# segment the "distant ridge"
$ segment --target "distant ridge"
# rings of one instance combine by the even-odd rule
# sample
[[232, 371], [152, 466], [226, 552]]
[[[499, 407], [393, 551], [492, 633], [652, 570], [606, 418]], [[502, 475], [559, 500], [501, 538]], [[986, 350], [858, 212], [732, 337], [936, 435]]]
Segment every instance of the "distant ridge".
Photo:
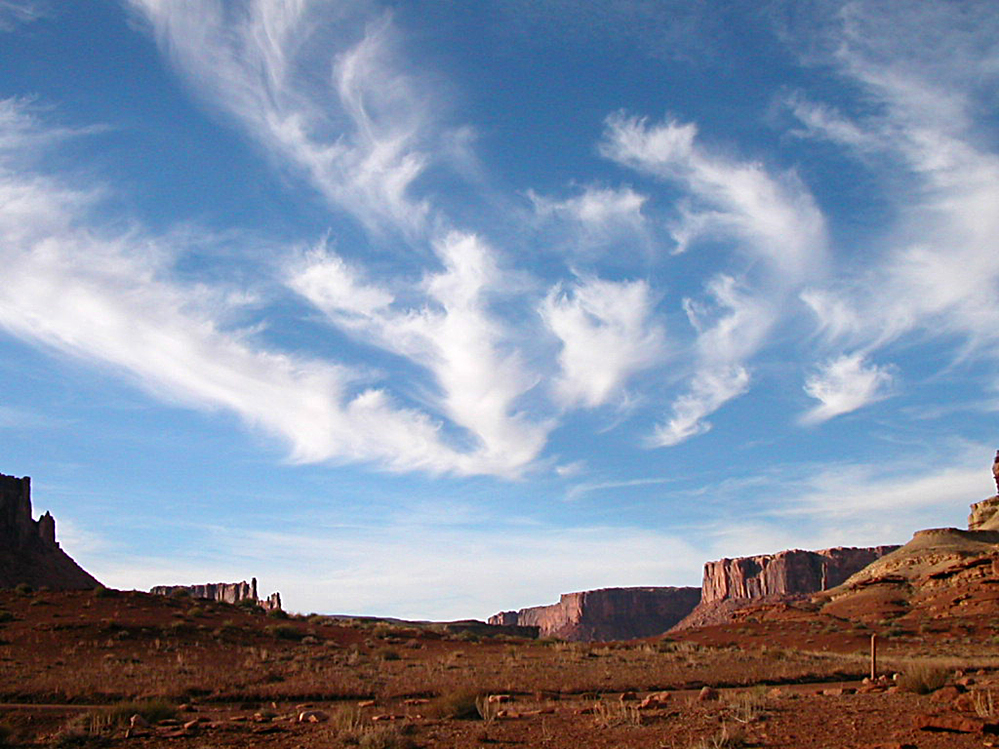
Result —
[[63, 551], [56, 539], [55, 520], [48, 511], [36, 521], [32, 516], [30, 477], [21, 478], [0, 474], [0, 588], [11, 588], [24, 584], [37, 588], [46, 587], [53, 589], [86, 589], [100, 587], [100, 583]]
[[267, 611], [278, 610], [282, 608], [280, 593], [276, 592], [264, 599], [258, 597], [257, 581], [254, 576], [249, 584], [245, 581], [234, 583], [213, 583], [190, 585], [162, 585], [152, 587], [149, 593], [168, 596], [183, 593], [191, 597], [235, 604], [245, 601], [251, 601]]

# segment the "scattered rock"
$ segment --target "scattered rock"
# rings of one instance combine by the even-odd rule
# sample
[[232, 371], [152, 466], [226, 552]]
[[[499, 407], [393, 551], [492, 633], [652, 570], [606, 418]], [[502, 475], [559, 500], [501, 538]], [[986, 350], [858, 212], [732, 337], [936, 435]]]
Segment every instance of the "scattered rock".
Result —
[[317, 710], [305, 710], [300, 713], [298, 717], [298, 723], [317, 723], [329, 721], [329, 715], [323, 711]]
[[636, 701], [638, 698], [636, 692], [625, 692], [620, 695], [620, 701], [624, 702], [631, 701]]
[[376, 722], [391, 721], [401, 720], [405, 720], [407, 716], [400, 714], [380, 714], [372, 717], [372, 721]]
[[133, 714], [130, 719], [130, 728], [145, 728], [149, 727], [149, 723], [142, 715], [138, 714]]
[[425, 698], [409, 698], [404, 700], [404, 705], [414, 706], [426, 704], [430, 701]]
[[366, 700], [358, 702], [358, 707], [363, 708], [375, 707], [377, 703], [375, 700]]
[[697, 698], [698, 701], [717, 701], [720, 696], [717, 690], [711, 687], [705, 686], [700, 691]]
[[493, 694], [488, 696], [487, 700], [489, 704], [493, 704], [510, 702], [512, 699], [511, 695], [507, 694]]
[[671, 692], [660, 692], [650, 694], [643, 699], [637, 706], [639, 710], [645, 710], [665, 708], [672, 698]]
[[921, 714], [913, 717], [914, 725], [917, 729], [927, 731], [952, 732], [981, 734], [985, 733], [994, 734], [999, 733], [999, 724], [987, 723], [980, 719], [962, 716]]

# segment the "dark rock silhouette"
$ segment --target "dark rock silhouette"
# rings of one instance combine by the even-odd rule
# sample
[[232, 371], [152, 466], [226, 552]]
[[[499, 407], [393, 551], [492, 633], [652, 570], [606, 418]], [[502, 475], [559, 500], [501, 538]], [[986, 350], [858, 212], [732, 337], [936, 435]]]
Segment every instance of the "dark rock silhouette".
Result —
[[0, 474], [0, 588], [11, 588], [23, 583], [36, 588], [45, 587], [53, 589], [86, 589], [100, 587], [100, 583], [62, 550], [56, 539], [55, 519], [47, 512], [37, 520], [33, 520], [29, 477], [20, 478]]

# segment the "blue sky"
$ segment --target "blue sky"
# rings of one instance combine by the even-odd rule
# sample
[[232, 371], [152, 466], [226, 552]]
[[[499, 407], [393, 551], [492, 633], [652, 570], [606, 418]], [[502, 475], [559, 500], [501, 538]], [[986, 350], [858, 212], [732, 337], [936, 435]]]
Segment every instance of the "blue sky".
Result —
[[435, 618], [484, 617], [498, 610], [554, 601], [560, 592], [614, 585], [697, 584], [706, 559], [800, 548], [904, 542], [917, 527], [963, 524], [968, 504], [993, 493], [988, 467], [999, 438], [999, 129], [996, 122], [999, 16], [992, 2], [874, 3], [506, 2], [278, 0], [0, 0], [0, 472], [33, 476], [36, 512], [53, 511], [66, 550], [106, 584], [125, 588], [257, 577], [293, 610]]

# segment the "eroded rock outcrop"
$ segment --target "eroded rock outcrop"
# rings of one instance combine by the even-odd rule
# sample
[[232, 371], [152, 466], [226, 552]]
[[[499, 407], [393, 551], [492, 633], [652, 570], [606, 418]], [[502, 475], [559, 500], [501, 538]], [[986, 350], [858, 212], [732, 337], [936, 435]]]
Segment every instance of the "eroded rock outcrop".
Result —
[[692, 587], [630, 587], [626, 588], [610, 588], [563, 594], [558, 603], [498, 613], [488, 620], [491, 625], [538, 627], [541, 637], [557, 637], [572, 641], [598, 641], [621, 640], [652, 636], [664, 633], [691, 612], [700, 600], [700, 589]]
[[84, 589], [100, 587], [100, 583], [63, 551], [56, 540], [55, 521], [48, 511], [36, 521], [32, 516], [30, 477], [19, 478], [0, 474], [0, 588], [11, 588], [23, 583], [36, 588], [44, 586], [53, 589]]
[[872, 547], [838, 547], [816, 551], [791, 550], [770, 554], [713, 561], [705, 563], [701, 603], [693, 612], [677, 625], [677, 629], [725, 623], [731, 619], [734, 612], [753, 605], [795, 601], [837, 586], [859, 571], [878, 559], [898, 549], [897, 544]]
[[990, 531], [999, 530], [999, 495], [971, 504], [971, 511], [968, 518], [968, 529], [972, 531]]
[[235, 583], [212, 583], [193, 585], [169, 585], [155, 586], [149, 591], [153, 594], [170, 596], [180, 594], [185, 594], [191, 597], [235, 604], [245, 601], [252, 601], [267, 611], [281, 609], [281, 603], [280, 594], [276, 592], [264, 599], [258, 598], [256, 578], [252, 578], [250, 582], [243, 581]]

